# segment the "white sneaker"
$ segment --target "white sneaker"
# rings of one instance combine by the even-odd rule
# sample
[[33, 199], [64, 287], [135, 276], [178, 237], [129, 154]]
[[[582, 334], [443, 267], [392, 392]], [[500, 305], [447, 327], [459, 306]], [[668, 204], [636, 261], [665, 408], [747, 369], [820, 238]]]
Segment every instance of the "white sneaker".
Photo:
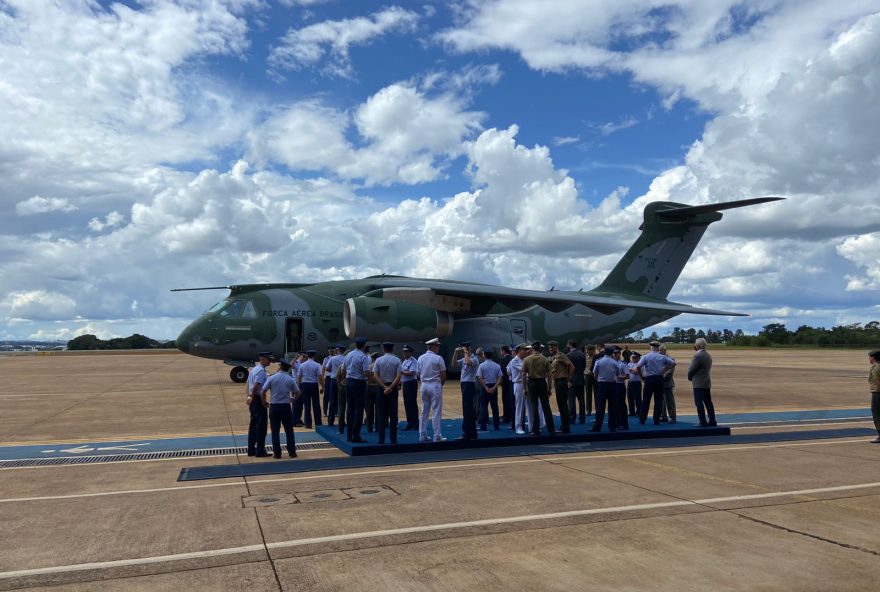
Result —
[[435, 436], [433, 440], [434, 442], [438, 442], [447, 441], [447, 438], [446, 438], [442, 436]]
[[518, 435], [523, 435], [526, 433], [522, 428], [518, 428], [515, 433]]
[[419, 438], [419, 442], [429, 442], [432, 440], [427, 436], [422, 436]]

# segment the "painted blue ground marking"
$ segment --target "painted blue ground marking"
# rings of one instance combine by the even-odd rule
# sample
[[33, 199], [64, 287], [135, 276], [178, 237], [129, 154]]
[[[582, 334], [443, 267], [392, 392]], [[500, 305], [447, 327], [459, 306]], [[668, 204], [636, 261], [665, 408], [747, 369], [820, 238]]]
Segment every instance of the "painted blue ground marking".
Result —
[[[178, 451], [246, 446], [247, 434], [142, 440], [124, 440], [105, 442], [0, 446], [0, 460], [112, 455], [138, 453]], [[839, 409], [718, 414], [717, 418], [720, 425], [732, 426], [767, 423], [816, 422], [839, 420], [845, 421], [871, 418], [870, 408], [855, 409]], [[297, 442], [325, 442], [325, 438], [314, 432], [296, 430]], [[454, 437], [460, 434], [460, 420], [444, 420], [444, 436]], [[679, 423], [695, 423], [696, 415], [678, 415]], [[419, 432], [400, 432], [400, 441], [405, 441]], [[501, 425], [505, 435], [510, 433], [507, 426]], [[659, 426], [649, 426], [653, 429], [664, 428], [666, 424]], [[630, 417], [630, 425], [638, 426]], [[487, 437], [493, 437], [488, 433], [480, 433]], [[267, 435], [267, 443], [272, 442]], [[593, 421], [590, 416], [588, 425]]]
[[[0, 460], [70, 457], [81, 456], [96, 456], [191, 450], [247, 446], [247, 434], [236, 434], [233, 435], [142, 440], [126, 440], [103, 442], [9, 446], [0, 446]], [[317, 433], [296, 430], [295, 435], [298, 443], [326, 441]], [[271, 439], [267, 435], [267, 443], [271, 445]]]

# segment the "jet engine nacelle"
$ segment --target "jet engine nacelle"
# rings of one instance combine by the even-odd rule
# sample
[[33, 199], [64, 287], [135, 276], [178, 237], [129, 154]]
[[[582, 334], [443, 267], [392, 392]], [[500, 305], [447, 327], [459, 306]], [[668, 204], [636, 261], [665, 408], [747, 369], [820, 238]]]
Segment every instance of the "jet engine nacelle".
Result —
[[373, 341], [383, 341], [387, 340], [399, 342], [426, 340], [436, 337], [448, 337], [453, 333], [454, 319], [451, 313], [437, 310], [433, 308], [408, 302], [383, 298], [361, 296], [347, 299], [344, 306], [344, 330], [349, 339], [361, 336]]

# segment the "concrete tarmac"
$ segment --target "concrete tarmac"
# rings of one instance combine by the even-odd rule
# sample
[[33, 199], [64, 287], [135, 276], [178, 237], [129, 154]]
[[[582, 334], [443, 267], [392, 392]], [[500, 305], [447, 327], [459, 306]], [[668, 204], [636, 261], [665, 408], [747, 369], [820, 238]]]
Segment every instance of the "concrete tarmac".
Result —
[[[0, 514], [4, 543], [0, 559], [0, 590], [53, 586], [60, 590], [465, 590], [875, 590], [880, 576], [880, 445], [869, 444], [871, 422], [858, 419], [799, 422], [796, 414], [773, 424], [733, 426], [733, 437], [683, 448], [654, 441], [574, 453], [321, 471], [311, 473], [179, 483], [176, 476], [184, 466], [274, 461], [237, 456], [0, 469]], [[231, 383], [223, 364], [172, 354], [0, 356], [0, 446], [157, 439], [241, 434], [248, 426], [242, 386]], [[714, 350], [713, 397], [719, 412], [794, 411], [805, 409], [854, 409], [867, 407], [866, 360], [863, 351], [721, 350]], [[693, 413], [689, 385], [679, 369], [678, 413]], [[457, 382], [446, 388], [445, 416], [458, 415]], [[774, 442], [773, 435], [809, 430], [816, 438]], [[302, 458], [344, 457], [336, 450], [301, 451]], [[769, 437], [741, 443], [740, 435]], [[683, 366], [691, 354], [674, 351]]]

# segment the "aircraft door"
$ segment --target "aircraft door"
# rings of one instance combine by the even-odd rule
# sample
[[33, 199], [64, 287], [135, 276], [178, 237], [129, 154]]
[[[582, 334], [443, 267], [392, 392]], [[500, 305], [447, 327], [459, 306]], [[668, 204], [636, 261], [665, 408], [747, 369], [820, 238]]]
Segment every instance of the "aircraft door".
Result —
[[510, 322], [511, 344], [516, 345], [527, 340], [527, 330], [526, 321], [523, 319], [511, 319]]
[[286, 335], [285, 356], [289, 359], [294, 355], [302, 350], [303, 328], [303, 320], [300, 318], [286, 318]]

